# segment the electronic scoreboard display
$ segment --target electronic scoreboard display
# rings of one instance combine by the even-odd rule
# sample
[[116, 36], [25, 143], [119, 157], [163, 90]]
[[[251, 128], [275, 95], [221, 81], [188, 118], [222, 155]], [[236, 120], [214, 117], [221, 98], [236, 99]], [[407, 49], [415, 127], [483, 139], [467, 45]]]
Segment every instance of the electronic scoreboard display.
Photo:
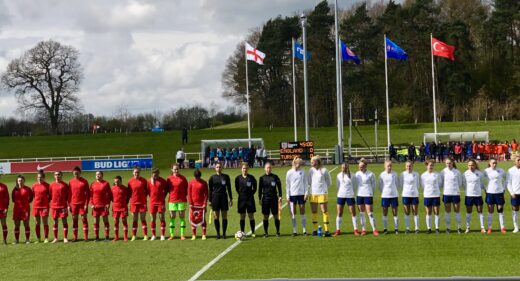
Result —
[[310, 160], [314, 155], [314, 141], [298, 141], [296, 142], [280, 142], [280, 160], [291, 160], [297, 157], [299, 157], [305, 160]]

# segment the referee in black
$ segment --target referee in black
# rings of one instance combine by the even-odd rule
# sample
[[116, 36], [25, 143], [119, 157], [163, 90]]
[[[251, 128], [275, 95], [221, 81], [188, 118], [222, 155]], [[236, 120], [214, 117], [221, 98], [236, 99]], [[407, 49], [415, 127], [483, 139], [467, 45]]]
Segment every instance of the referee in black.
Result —
[[276, 230], [276, 236], [280, 238], [280, 221], [278, 216], [279, 212], [279, 205], [282, 199], [282, 189], [281, 182], [278, 176], [272, 173], [271, 174], [272, 168], [271, 163], [267, 162], [264, 167], [265, 174], [259, 178], [259, 190], [258, 194], [259, 198], [262, 208], [263, 219], [264, 233], [265, 231], [264, 237], [267, 238], [268, 236], [269, 219], [269, 215], [272, 214], [275, 222]]
[[241, 167], [241, 175], [238, 175], [235, 179], [235, 187], [238, 194], [238, 199], [237, 208], [240, 215], [240, 228], [243, 233], [245, 230], [245, 217], [247, 212], [250, 221], [251, 233], [252, 231], [251, 237], [256, 237], [255, 232], [255, 223], [254, 214], [256, 211], [254, 196], [257, 190], [257, 182], [254, 176], [247, 173], [249, 168], [247, 163], [243, 163]]
[[[216, 174], [212, 175], [208, 181], [209, 191], [209, 203], [214, 213], [214, 223], [217, 235], [216, 238], [220, 240], [220, 223], [219, 218], [221, 213], [223, 219], [222, 224], [222, 230], [223, 238], [226, 239], [226, 232], [228, 223], [227, 216], [227, 212], [233, 204], [230, 177], [226, 174], [222, 174], [222, 163], [216, 163], [215, 168]], [[227, 200], [229, 195], [229, 201]]]

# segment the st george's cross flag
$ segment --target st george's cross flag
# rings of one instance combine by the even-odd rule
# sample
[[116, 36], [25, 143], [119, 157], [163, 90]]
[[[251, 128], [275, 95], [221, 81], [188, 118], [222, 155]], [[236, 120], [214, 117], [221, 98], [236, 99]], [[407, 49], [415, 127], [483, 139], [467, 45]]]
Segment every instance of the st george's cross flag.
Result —
[[432, 43], [431, 41], [432, 47], [432, 51], [433, 55], [442, 57], [447, 58], [453, 61], [455, 60], [454, 53], [456, 48], [453, 46], [447, 44], [437, 39], [432, 37]]
[[245, 42], [246, 59], [249, 60], [254, 61], [259, 64], [262, 65], [266, 55], [262, 52], [251, 46], [249, 43]]

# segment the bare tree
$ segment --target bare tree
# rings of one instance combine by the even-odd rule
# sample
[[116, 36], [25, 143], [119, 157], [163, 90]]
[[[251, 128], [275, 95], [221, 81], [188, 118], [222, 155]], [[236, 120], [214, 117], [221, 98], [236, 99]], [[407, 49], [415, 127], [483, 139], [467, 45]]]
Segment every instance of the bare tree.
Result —
[[40, 42], [33, 48], [25, 52], [21, 57], [13, 59], [7, 67], [7, 71], [1, 76], [1, 82], [8, 90], [13, 91], [18, 99], [20, 109], [29, 112], [36, 114], [43, 114], [42, 119], [47, 119], [53, 133], [59, 133], [59, 126], [65, 116], [72, 112], [77, 111], [81, 108], [78, 97], [79, 87], [82, 77], [82, 69], [79, 62], [79, 51], [71, 46], [64, 45], [55, 41], [50, 40]]

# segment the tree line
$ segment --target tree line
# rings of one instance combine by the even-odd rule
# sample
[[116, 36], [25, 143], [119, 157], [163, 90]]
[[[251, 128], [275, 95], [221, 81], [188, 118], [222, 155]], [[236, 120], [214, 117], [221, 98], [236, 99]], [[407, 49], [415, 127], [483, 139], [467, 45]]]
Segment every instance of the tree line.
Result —
[[[354, 119], [372, 119], [377, 108], [380, 120], [385, 118], [385, 90], [383, 36], [385, 34], [404, 49], [410, 57], [407, 61], [388, 60], [389, 90], [391, 121], [395, 123], [420, 122], [433, 122], [430, 33], [438, 39], [456, 47], [455, 61], [434, 57], [438, 121], [460, 121], [520, 118], [520, 1], [502, 0], [485, 1], [475, 0], [407, 0], [400, 4], [393, 2], [360, 2], [345, 10], [340, 10], [340, 37], [362, 61], [360, 65], [343, 61], [342, 72], [345, 120], [348, 120], [348, 103], [352, 103]], [[251, 31], [246, 40], [267, 54], [264, 65], [248, 64], [251, 101], [252, 118], [254, 126], [290, 126], [293, 122], [292, 101], [293, 97], [291, 37], [301, 41], [301, 25], [298, 15], [272, 18], [263, 25]], [[311, 126], [334, 126], [336, 122], [336, 89], [333, 8], [325, 1], [321, 1], [313, 10], [307, 11], [307, 50], [312, 53], [308, 66], [309, 114]], [[242, 41], [228, 60], [222, 76], [223, 96], [245, 107], [245, 81], [244, 46]], [[296, 81], [298, 122], [303, 125], [303, 63], [297, 60], [296, 69]]]

